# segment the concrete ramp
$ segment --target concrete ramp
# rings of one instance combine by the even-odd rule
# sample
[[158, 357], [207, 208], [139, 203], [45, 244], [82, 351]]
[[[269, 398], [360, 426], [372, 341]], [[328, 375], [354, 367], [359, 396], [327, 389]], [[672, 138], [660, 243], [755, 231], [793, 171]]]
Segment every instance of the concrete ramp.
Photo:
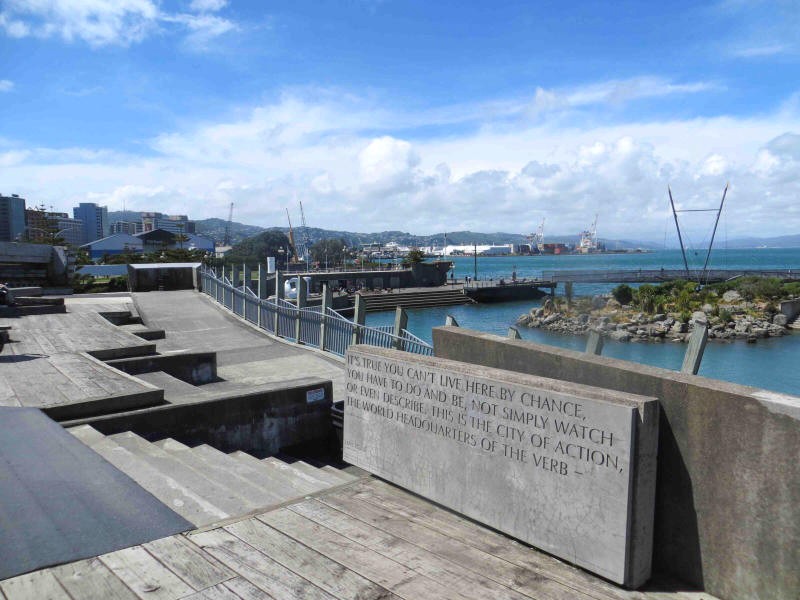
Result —
[[47, 417], [36, 409], [0, 407], [0, 541], [0, 580], [49, 566], [96, 556], [168, 536], [191, 529], [192, 525]]

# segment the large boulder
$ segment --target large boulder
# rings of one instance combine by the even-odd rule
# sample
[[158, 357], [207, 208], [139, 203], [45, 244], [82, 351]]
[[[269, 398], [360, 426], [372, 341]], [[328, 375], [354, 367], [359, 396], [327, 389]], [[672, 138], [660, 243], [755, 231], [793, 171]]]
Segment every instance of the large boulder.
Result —
[[784, 327], [788, 324], [788, 317], [781, 313], [775, 314], [772, 320], [772, 324]]
[[627, 342], [631, 340], [632, 335], [626, 331], [622, 330], [616, 330], [609, 333], [609, 337], [614, 340], [622, 342]]
[[729, 303], [737, 302], [741, 300], [741, 296], [738, 291], [733, 290], [729, 290], [723, 294], [722, 298], [724, 302]]
[[694, 311], [691, 317], [691, 321], [695, 323], [708, 323], [708, 317], [704, 311]]
[[596, 309], [601, 309], [605, 307], [608, 301], [603, 296], [597, 295], [592, 297], [591, 304], [592, 308], [598, 310]]

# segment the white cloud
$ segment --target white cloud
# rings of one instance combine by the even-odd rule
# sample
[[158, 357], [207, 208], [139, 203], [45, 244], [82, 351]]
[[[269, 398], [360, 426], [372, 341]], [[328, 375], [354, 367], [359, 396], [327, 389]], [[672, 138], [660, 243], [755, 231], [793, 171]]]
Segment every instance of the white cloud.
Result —
[[530, 109], [536, 114], [546, 112], [597, 105], [620, 105], [636, 100], [676, 95], [691, 94], [717, 90], [721, 87], [711, 82], [676, 83], [666, 79], [657, 77], [638, 77], [622, 80], [613, 80], [570, 88], [546, 90], [537, 87]]
[[744, 58], [753, 58], [768, 57], [787, 53], [791, 51], [791, 46], [783, 43], [773, 43], [773, 44], [739, 47], [734, 47], [731, 52], [734, 56]]
[[662, 240], [670, 219], [666, 189], [671, 184], [677, 202], [684, 208], [715, 205], [727, 179], [732, 185], [726, 204], [727, 234], [783, 234], [800, 232], [800, 212], [791, 210], [800, 194], [800, 117], [788, 110], [755, 118], [720, 117], [662, 121], [594, 123], [580, 128], [563, 125], [559, 118], [530, 121], [523, 118], [499, 128], [489, 119], [467, 132], [446, 137], [414, 138], [398, 133], [397, 124], [428, 122], [435, 124], [457, 111], [449, 108], [413, 115], [353, 96], [308, 90], [287, 93], [273, 102], [256, 107], [238, 120], [204, 123], [183, 131], [168, 132], [152, 140], [150, 153], [140, 156], [80, 150], [28, 149], [6, 144], [4, 182], [33, 201], [69, 205], [83, 198], [108, 204], [110, 209], [132, 208], [187, 213], [196, 218], [227, 216], [228, 203], [235, 202], [236, 220], [268, 226], [285, 224], [285, 206], [294, 214], [301, 199], [310, 226], [361, 231], [399, 229], [421, 233], [462, 230], [529, 232], [546, 216], [550, 233], [576, 233], [589, 225], [598, 212], [600, 236]]
[[190, 10], [197, 12], [215, 12], [220, 10], [228, 4], [228, 0], [192, 0], [189, 6]]
[[0, 93], [7, 92], [11, 91], [14, 87], [14, 83], [12, 81], [4, 79], [0, 79]]
[[13, 38], [33, 35], [44, 38], [58, 36], [69, 42], [79, 38], [93, 46], [116, 44], [125, 45], [142, 40], [157, 24], [158, 7], [150, 0], [5, 0], [0, 23]]
[[219, 0], [195, 0], [190, 7], [199, 14], [170, 13], [162, 11], [158, 2], [154, 0], [5, 0], [0, 9], [0, 26], [10, 37], [19, 38], [30, 36], [44, 38], [59, 37], [67, 42], [80, 40], [95, 48], [114, 45], [127, 46], [141, 41], [151, 34], [171, 25], [177, 25], [187, 32], [187, 42], [193, 46], [203, 46], [212, 38], [237, 28], [234, 23], [219, 16], [208, 14], [224, 8], [226, 3]]

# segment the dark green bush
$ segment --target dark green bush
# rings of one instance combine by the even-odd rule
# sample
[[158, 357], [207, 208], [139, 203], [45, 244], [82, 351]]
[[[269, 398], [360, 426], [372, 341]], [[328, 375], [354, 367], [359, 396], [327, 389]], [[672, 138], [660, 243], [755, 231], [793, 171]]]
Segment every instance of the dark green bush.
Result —
[[627, 305], [631, 303], [633, 299], [633, 289], [626, 284], [621, 284], [612, 289], [612, 295], [614, 299], [618, 302], [623, 305]]

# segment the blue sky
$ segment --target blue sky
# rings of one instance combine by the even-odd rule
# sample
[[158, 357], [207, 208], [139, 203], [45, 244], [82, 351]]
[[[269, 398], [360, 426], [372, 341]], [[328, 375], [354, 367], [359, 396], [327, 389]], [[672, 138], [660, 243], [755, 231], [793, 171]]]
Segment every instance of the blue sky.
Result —
[[[236, 220], [268, 226], [284, 224], [284, 207], [295, 213], [302, 199], [310, 226], [363, 231], [398, 229], [421, 233], [463, 229], [528, 232], [546, 218], [551, 233], [583, 230], [599, 212], [598, 229], [603, 237], [662, 238], [668, 221], [667, 183], [685, 208], [715, 204], [727, 180], [731, 181], [726, 227], [730, 234], [780, 235], [800, 232], [800, 2], [651, 3], [647, 2], [414, 2], [356, 0], [275, 2], [231, 0], [0, 0], [0, 191], [65, 210], [80, 201], [96, 201], [115, 209], [158, 210], [224, 218], [233, 200]], [[702, 232], [707, 223], [686, 223]]]

